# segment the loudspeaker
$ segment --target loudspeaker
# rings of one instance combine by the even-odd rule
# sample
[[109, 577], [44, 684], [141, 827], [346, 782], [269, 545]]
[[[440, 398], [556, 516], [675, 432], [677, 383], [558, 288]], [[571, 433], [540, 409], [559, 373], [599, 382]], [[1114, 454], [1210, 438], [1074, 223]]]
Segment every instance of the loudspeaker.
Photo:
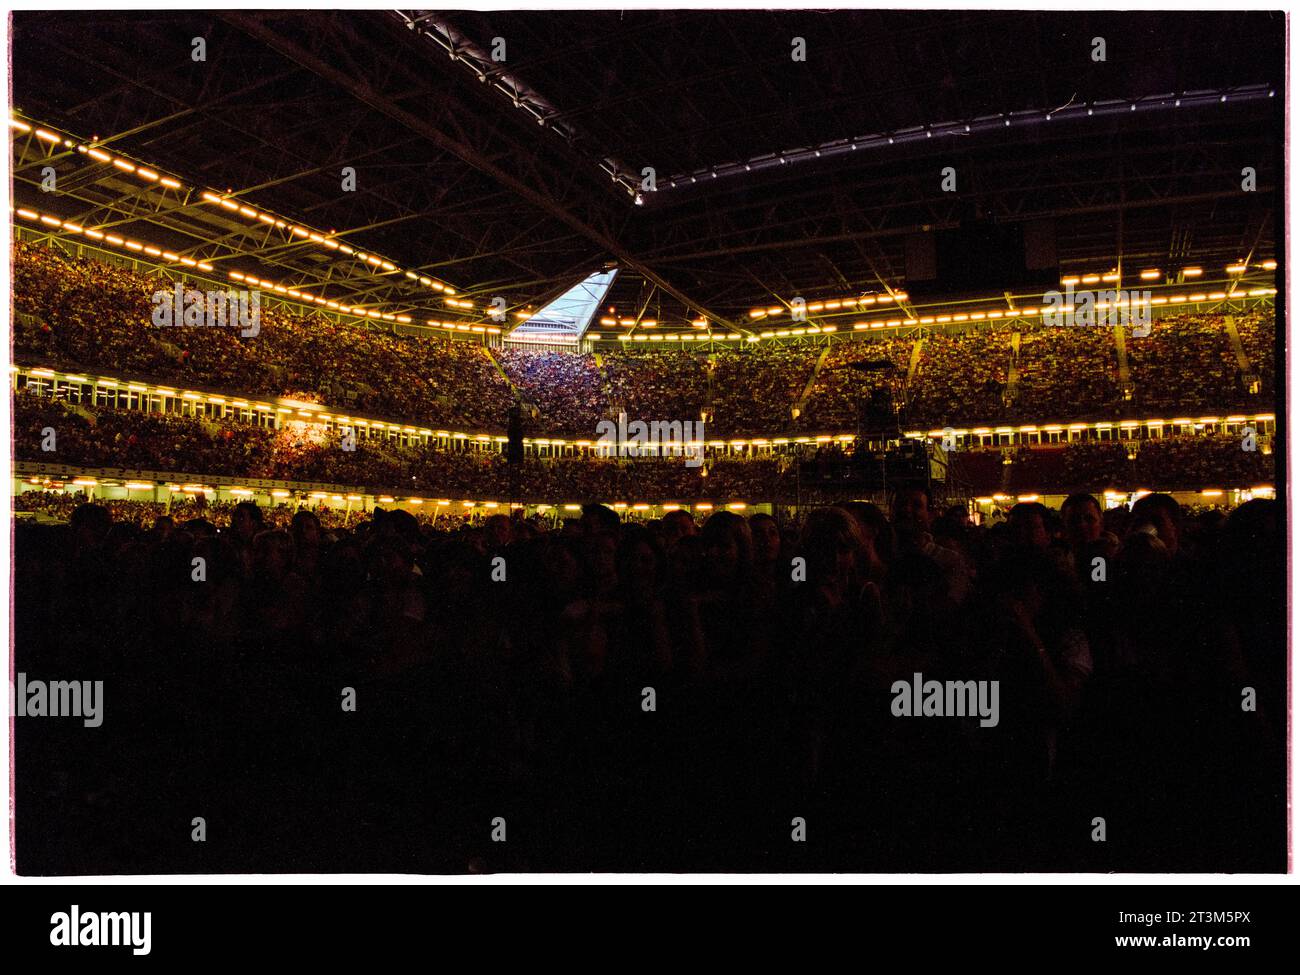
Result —
[[[1057, 284], [1056, 266], [1031, 268], [1027, 264], [1025, 225], [1000, 223], [987, 219], [968, 218], [957, 228], [937, 232], [934, 237], [937, 272], [933, 279], [914, 284], [909, 275], [909, 294], [914, 302], [995, 295], [1004, 290], [1030, 292], [1049, 289]], [[1046, 238], [1043, 231], [1038, 230], [1040, 245]], [[1040, 263], [1045, 256], [1040, 252], [1034, 259]]]

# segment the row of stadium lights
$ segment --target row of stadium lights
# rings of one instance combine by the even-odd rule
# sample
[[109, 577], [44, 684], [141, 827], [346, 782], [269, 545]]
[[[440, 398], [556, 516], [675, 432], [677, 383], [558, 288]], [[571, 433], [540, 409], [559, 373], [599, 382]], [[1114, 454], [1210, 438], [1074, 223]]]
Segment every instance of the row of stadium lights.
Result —
[[[200, 191], [201, 199], [248, 218], [286, 231], [297, 237], [349, 256], [387, 272], [395, 272], [401, 270], [390, 261], [358, 250], [307, 227], [287, 222], [272, 214], [210, 191]], [[101, 162], [110, 164], [147, 182], [156, 182], [171, 189], [184, 189], [184, 184], [173, 178], [160, 175], [157, 171], [122, 157], [105, 152], [100, 148], [77, 142], [43, 128], [33, 126], [19, 119], [11, 118], [9, 123], [11, 128], [23, 133], [31, 133], [39, 140], [55, 145], [61, 145]], [[405, 277], [448, 296], [456, 295], [455, 288], [410, 270], [403, 270]], [[448, 305], [473, 308], [472, 303], [467, 304], [449, 300]]]
[[[976, 504], [1036, 503], [1041, 494], [1006, 494], [998, 493], [975, 499]], [[390, 493], [376, 496], [376, 502], [382, 504], [411, 504], [414, 508], [430, 503], [440, 508], [452, 507], [452, 499], [407, 498], [399, 502]], [[503, 503], [498, 500], [467, 500], [459, 502], [464, 511], [479, 507], [493, 512], [502, 506], [518, 510], [529, 506], [520, 502]], [[165, 488], [173, 494], [217, 494], [217, 487], [200, 484], [168, 484]], [[353, 502], [366, 499], [362, 494], [331, 494], [327, 491], [313, 491], [304, 496], [312, 500], [329, 500]], [[680, 511], [694, 507], [694, 511], [713, 511], [715, 506], [710, 502], [687, 504], [670, 502], [657, 506], [664, 511]], [[654, 504], [643, 502], [630, 503], [619, 500], [605, 503], [616, 511], [650, 511]], [[1255, 498], [1272, 498], [1278, 490], [1272, 485], [1257, 485], [1244, 491]], [[122, 485], [128, 491], [152, 491], [161, 486], [148, 481], [127, 481]], [[537, 513], [543, 513], [559, 507], [567, 511], [582, 511], [582, 504], [536, 504]], [[99, 487], [99, 479], [94, 477], [73, 477], [72, 484], [78, 487]], [[1104, 492], [1106, 500], [1113, 503], [1126, 502], [1130, 496], [1122, 491], [1109, 490]], [[1222, 498], [1226, 491], [1219, 487], [1206, 487], [1199, 493], [1204, 499]], [[230, 494], [238, 498], [250, 498], [257, 493], [250, 487], [229, 487]], [[48, 486], [53, 484], [52, 478], [28, 477], [26, 483], [35, 486]], [[734, 499], [726, 505], [728, 511], [744, 511], [750, 504]], [[282, 499], [291, 497], [292, 491], [277, 487], [270, 492], [270, 497]], [[1136, 501], [1152, 493], [1142, 486], [1130, 495]]]
[[[914, 319], [894, 319], [854, 323], [854, 330], [889, 328], [911, 325], [945, 324], [1034, 317], [1044, 313], [1044, 309], [1037, 307], [1002, 309], [993, 309], [980, 312], [958, 313], [922, 316]], [[1150, 304], [1160, 306], [1201, 303], [1210, 300], [1224, 300], [1230, 296], [1225, 290], [1187, 295], [1157, 296], [1150, 298]], [[767, 331], [759, 334], [761, 338], [781, 337], [837, 331], [835, 326], [823, 326], [789, 330]], [[1277, 288], [1257, 288], [1244, 293], [1253, 297], [1277, 295]], [[1102, 301], [1093, 305], [1098, 310], [1108, 310], [1112, 303]], [[1046, 312], [1058, 311], [1068, 313], [1068, 309], [1050, 309]], [[1122, 303], [1117, 307], [1128, 307]]]
[[[1042, 497], [1037, 492], [1011, 496], [1001, 492], [973, 499], [980, 505], [1039, 502]], [[440, 507], [452, 507], [453, 500], [411, 497], [399, 502], [393, 495], [376, 496], [376, 502], [382, 504], [402, 503], [418, 507], [427, 503]], [[459, 503], [463, 510], [479, 508], [494, 510], [504, 507], [514, 510], [527, 508], [521, 502], [477, 501], [467, 499]], [[169, 483], [164, 486], [170, 493], [215, 494], [219, 489], [210, 485]], [[307, 499], [355, 502], [364, 501], [365, 496], [356, 494], [343, 495], [317, 491], [306, 494]], [[697, 511], [712, 511], [716, 506], [710, 502], [700, 502], [692, 505], [671, 502], [656, 505], [666, 512], [693, 508]], [[647, 512], [656, 506], [649, 503], [605, 502], [609, 507], [621, 511]], [[556, 504], [540, 503], [533, 506], [539, 514], [555, 509], [573, 512], [581, 511], [582, 505], [575, 503]], [[121, 485], [128, 491], [154, 491], [161, 485], [149, 482], [129, 481]], [[1260, 485], [1245, 490], [1251, 497], [1273, 497], [1276, 489], [1271, 485]], [[1127, 502], [1130, 494], [1107, 489], [1103, 495], [1111, 503]], [[76, 477], [69, 483], [79, 487], [98, 487], [100, 482], [93, 477]], [[254, 497], [255, 489], [235, 486], [227, 490], [235, 497]], [[1224, 489], [1206, 488], [1198, 493], [1208, 499], [1220, 498], [1226, 493]], [[55, 482], [51, 478], [30, 477], [27, 482], [34, 486], [52, 486]], [[270, 493], [274, 499], [287, 499], [294, 493], [286, 489], [273, 489]], [[749, 508], [746, 502], [728, 502], [724, 507], [734, 512]], [[1153, 493], [1147, 489], [1138, 489], [1130, 495], [1134, 501]]]
[[[856, 323], [852, 326], [856, 330], [888, 328], [910, 325], [944, 324], [1035, 317], [1045, 313], [1069, 313], [1069, 308], [1064, 307], [1059, 309], [1031, 307], [1002, 310], [995, 309], [979, 312], [945, 314], [908, 319], [883, 320]], [[1225, 291], [1152, 297], [1148, 302], [1154, 306], [1168, 306], [1224, 300], [1231, 296]], [[1254, 297], [1277, 295], [1277, 288], [1256, 288], [1242, 294]], [[760, 333], [763, 338], [800, 334], [800, 330], [781, 331]], [[1100, 311], [1109, 310], [1111, 302], [1098, 302], [1093, 307]], [[822, 327], [823, 332], [836, 330], [833, 326]], [[808, 333], [817, 332], [817, 328], [809, 328]], [[1132, 307], [1121, 302], [1117, 307]]]
[[[904, 290], [888, 294], [808, 303], [802, 310], [806, 313], [845, 312], [878, 304], [905, 302], [909, 296]], [[1061, 284], [1070, 287], [1081, 284], [1119, 283], [1120, 273], [1114, 271], [1104, 274], [1088, 274], [1061, 277]], [[755, 321], [788, 313], [793, 317], [795, 309], [782, 306], [754, 308], [748, 312], [749, 319]], [[638, 322], [634, 319], [601, 318], [601, 324], [609, 326], [615, 325], [651, 327], [657, 324], [654, 320]], [[814, 327], [802, 330], [762, 333], [761, 337], [808, 334], [828, 330]], [[1158, 280], [1164, 273], [1156, 268], [1140, 271], [1139, 278], [1144, 281]], [[1235, 263], [1224, 268], [1229, 275], [1243, 275], [1250, 267], [1244, 263]], [[1197, 278], [1203, 274], [1203, 267], [1193, 266], [1182, 269], [1182, 279]], [[1264, 270], [1276, 270], [1277, 261], [1269, 260], [1257, 265]], [[963, 317], [943, 319], [937, 317], [929, 320], [921, 319], [923, 324], [947, 320], [966, 321]], [[854, 328], [872, 328], [870, 323], [864, 323]], [[887, 322], [875, 327], [886, 327], [894, 323]], [[996, 319], [1000, 315], [987, 315]], [[983, 315], [972, 320], [982, 320]], [[692, 323], [698, 327], [701, 322]]]
[[[387, 272], [395, 272], [400, 269], [390, 261], [360, 251], [309, 228], [285, 222], [271, 214], [209, 191], [201, 192], [202, 199], [228, 210], [277, 228], [284, 229], [302, 239], [311, 241], [331, 250], [337, 251]], [[447, 295], [455, 295], [456, 291], [443, 283], [409, 270], [403, 270], [404, 275], [411, 280]], [[450, 304], [460, 306], [457, 302], [448, 300]]]
[[[956, 323], [1038, 316], [1043, 311], [1035, 306], [1017, 309], [992, 309], [981, 312], [943, 314], [913, 318], [854, 322], [853, 329], [858, 331], [902, 326]], [[901, 291], [889, 295], [817, 302], [804, 306], [805, 313], [843, 312], [872, 305], [907, 301], [908, 293]], [[838, 332], [838, 327], [811, 325], [792, 329], [770, 330], [748, 336], [748, 341]], [[1195, 304], [1209, 300], [1223, 300], [1230, 296], [1225, 290], [1199, 294], [1150, 298], [1151, 305]], [[1119, 272], [1062, 277], [1061, 284], [1070, 287], [1080, 284], [1119, 283]], [[618, 341], [693, 341], [697, 337], [689, 333], [680, 335], [639, 335], [595, 336]], [[652, 329], [659, 323], [655, 320], [603, 317], [599, 322], [606, 326], [632, 326]], [[775, 307], [750, 309], [749, 318], [754, 321], [788, 312], [793, 315], [793, 309]], [[1224, 268], [1229, 275], [1242, 275], [1250, 269], [1246, 263], [1236, 263]], [[1192, 266], [1181, 270], [1183, 280], [1201, 277], [1204, 268]], [[1163, 272], [1156, 268], [1140, 272], [1141, 281], [1159, 280]], [[1276, 295], [1276, 288], [1257, 288], [1244, 293], [1253, 297]], [[1276, 260], [1267, 260], [1257, 266], [1271, 272], [1277, 268]], [[1111, 303], [1102, 301], [1093, 306], [1099, 310], [1108, 310]], [[740, 334], [727, 334], [723, 339], [740, 340]], [[702, 319], [691, 323], [698, 329], [706, 324]], [[714, 336], [699, 336], [700, 341], [710, 340]]]
[[[658, 505], [664, 512], [693, 508], [698, 511], [712, 511], [716, 506], [710, 502], [686, 504], [672, 502], [656, 505], [644, 502], [607, 502], [608, 506], [617, 510], [647, 511]], [[410, 497], [399, 502], [393, 495], [375, 496], [378, 504], [402, 503], [414, 506], [429, 504], [439, 507], [451, 507], [454, 502], [449, 499], [433, 499]], [[466, 499], [458, 503], [464, 509], [484, 508], [492, 511], [499, 508], [522, 509], [528, 506], [521, 502], [477, 501]], [[170, 493], [215, 494], [219, 487], [194, 483], [182, 484], [168, 483], [164, 486]], [[365, 500], [365, 496], [357, 494], [334, 494], [318, 491], [305, 494], [308, 499], [356, 502]], [[556, 505], [541, 503], [533, 506], [540, 514], [557, 508], [573, 512], [581, 511], [582, 505], [575, 503]], [[127, 481], [122, 486], [127, 490], [152, 491], [163, 485], [139, 481]], [[79, 487], [98, 487], [100, 482], [94, 477], [75, 477], [70, 483]], [[237, 486], [227, 489], [232, 496], [251, 497], [257, 492], [251, 488]], [[52, 478], [29, 477], [28, 484], [35, 486], [48, 486], [56, 483]], [[283, 499], [291, 497], [293, 492], [286, 489], [272, 489], [269, 494], [274, 498]], [[749, 505], [745, 502], [727, 502], [724, 508], [734, 511], [746, 510]]]
[[[1120, 273], [1113, 271], [1106, 274], [1090, 274], [1061, 277], [1061, 284], [1070, 287], [1080, 284], [1088, 285], [1100, 283], [1120, 283]], [[1202, 277], [1204, 270], [1198, 266], [1190, 266], [1182, 269], [1180, 273], [1183, 280]], [[1224, 267], [1228, 275], [1240, 275], [1249, 271], [1249, 265], [1243, 262], [1239, 262]], [[1159, 269], [1147, 269], [1139, 273], [1140, 280], [1147, 281], [1159, 280], [1164, 272]], [[1277, 269], [1277, 261], [1268, 260], [1256, 265], [1262, 269], [1271, 271]]]
[[62, 230], [69, 233], [83, 235], [96, 241], [103, 242], [116, 247], [140, 253], [172, 263], [184, 265], [205, 272], [213, 272], [213, 265], [114, 234], [83, 226], [72, 221], [63, 221], [47, 214], [42, 214], [27, 208], [10, 208], [20, 218], [45, 225], [54, 230]]
[[[809, 303], [802, 309], [809, 314], [834, 311], [850, 311], [855, 308], [894, 302], [901, 303], [908, 299], [908, 294], [902, 290], [891, 294]], [[1090, 274], [1061, 277], [1061, 284], [1066, 286], [1087, 285], [1102, 283], [1120, 283], [1120, 274], [1116, 270], [1103, 274]], [[751, 321], [776, 316], [794, 310], [781, 306], [751, 309], [748, 314]], [[1164, 272], [1158, 269], [1149, 269], [1139, 272], [1139, 278], [1144, 281], [1159, 280]], [[1203, 268], [1196, 266], [1182, 268], [1181, 274], [1184, 279], [1202, 277]], [[1250, 268], [1245, 262], [1226, 266], [1225, 271], [1231, 275], [1242, 275]], [[1269, 260], [1257, 265], [1264, 270], [1276, 270], [1277, 261]], [[616, 321], [612, 319], [602, 319], [602, 324], [633, 324], [632, 320]], [[655, 324], [651, 322], [642, 325]]]
[[[74, 234], [83, 234], [93, 240], [206, 272], [215, 271], [212, 265], [137, 241], [83, 226], [26, 208], [11, 208], [20, 218]], [[266, 288], [275, 293], [361, 318], [407, 324], [413, 322], [410, 316], [369, 310], [313, 295], [265, 279], [230, 270], [227, 275], [231, 280]], [[1043, 313], [1039, 307], [1002, 309], [854, 323], [854, 330], [893, 328], [905, 326], [958, 323], [1034, 317]], [[738, 332], [717, 336], [710, 334], [681, 333], [602, 336], [608, 340], [646, 342], [681, 342], [722, 340], [739, 341], [742, 337]], [[1223, 300], [1230, 296], [1225, 290], [1187, 295], [1157, 296], [1150, 298], [1150, 305], [1169, 306]], [[838, 331], [837, 325], [813, 326], [769, 331], [747, 336], [747, 341], [832, 333]], [[500, 335], [500, 327], [427, 319], [428, 326], [465, 333]], [[1102, 281], [1117, 275], [1063, 278], [1062, 284], [1087, 283], [1089, 277]], [[1277, 295], [1277, 288], [1256, 288], [1244, 293], [1252, 297]], [[1244, 273], [1246, 265], [1230, 265], [1227, 271], [1234, 274]], [[446, 299], [460, 307], [474, 307], [471, 302]], [[1184, 276], [1199, 276], [1201, 268], [1184, 270]], [[1276, 270], [1276, 262], [1271, 260], [1260, 265], [1267, 270]], [[1100, 311], [1109, 310], [1110, 302], [1098, 302], [1095, 307]], [[657, 320], [642, 320], [642, 327], [655, 327]], [[906, 292], [897, 292], [893, 300], [906, 301]], [[526, 318], [533, 313], [521, 311], [515, 317]], [[807, 310], [816, 310], [820, 306], [812, 305]], [[601, 319], [602, 324], [615, 320]], [[832, 303], [819, 303], [824, 308]]]
[[1242, 423], [1252, 420], [1259, 422], [1273, 422], [1276, 414], [1262, 413], [1253, 415], [1236, 414], [1223, 417], [1207, 416], [1198, 418], [1180, 417], [1169, 420], [1160, 419], [1113, 421], [1102, 421], [1091, 423], [1079, 422], [1067, 424], [1055, 424], [964, 428], [948, 430], [912, 431], [904, 433], [905, 437], [918, 439], [928, 437], [937, 440], [949, 435], [957, 436], [1024, 433], [1055, 433], [1086, 430], [1091, 427], [1099, 431], [1115, 429], [1130, 430], [1142, 427], [1160, 427], [1166, 424], [1173, 426], [1195, 426], [1216, 425], [1221, 422]]
[[[1013, 496], [996, 493], [974, 499], [977, 504], [1036, 503], [1042, 498], [1040, 494], [1030, 493]], [[418, 507], [427, 503], [440, 507], [453, 506], [451, 499], [429, 499], [414, 497], [398, 502], [394, 496], [385, 495], [375, 497], [378, 504], [402, 503]], [[492, 511], [504, 506], [510, 509], [522, 509], [528, 506], [518, 502], [479, 501], [463, 500], [459, 505], [464, 509], [484, 508]], [[169, 483], [164, 486], [170, 493], [214, 494], [219, 488], [206, 485]], [[364, 500], [364, 495], [352, 494], [343, 495], [326, 492], [310, 492], [305, 496], [310, 499], [355, 502]], [[666, 503], [657, 506], [666, 512], [693, 508], [698, 511], [712, 511], [716, 506], [708, 501], [694, 504]], [[582, 505], [575, 503], [556, 505], [542, 503], [534, 506], [539, 514], [555, 509], [573, 512], [581, 511]], [[649, 511], [655, 505], [643, 503], [612, 502], [607, 505], [617, 510]], [[123, 486], [126, 490], [155, 491], [160, 485], [149, 482], [127, 481]], [[1276, 489], [1270, 485], [1259, 485], [1246, 490], [1252, 497], [1273, 497]], [[97, 487], [100, 481], [90, 477], [78, 477], [69, 482], [78, 487]], [[1106, 489], [1104, 496], [1110, 502], [1128, 501], [1129, 494]], [[1224, 489], [1206, 488], [1198, 493], [1209, 500], [1221, 497], [1226, 493]], [[252, 488], [230, 487], [229, 494], [240, 497], [251, 497], [256, 494]], [[49, 486], [55, 483], [51, 478], [30, 477], [27, 482], [34, 486]], [[274, 489], [269, 493], [276, 499], [290, 498], [293, 492], [286, 489]], [[730, 502], [724, 506], [732, 511], [745, 510], [749, 504], [742, 502]], [[1146, 489], [1138, 489], [1130, 495], [1136, 500], [1153, 493]]]
[[[603, 338], [610, 341], [663, 342], [690, 342], [695, 341], [704, 342], [717, 340], [722, 341], [738, 341], [742, 339], [742, 335], [738, 333], [715, 334], [711, 333], [672, 333], [647, 335], [643, 334], [631, 335], [625, 334], [600, 336], [595, 334], [591, 338], [598, 339]], [[748, 336], [749, 341], [758, 341], [758, 336]], [[809, 328], [810, 332], [817, 330]]]
[[[835, 301], [819, 302], [808, 305], [805, 310], [810, 313], [843, 309], [848, 310], [859, 304], [864, 307], [874, 304], [879, 301], [882, 305], [890, 301], [903, 302], [909, 296], [904, 292], [896, 292], [892, 295]], [[603, 337], [609, 340], [634, 341], [710, 341], [715, 339], [739, 341], [743, 336], [739, 333], [728, 333], [720, 336], [686, 333], [679, 335], [674, 334], [646, 336], [621, 335], [617, 336], [592, 336], [598, 339]], [[630, 317], [618, 317], [610, 315], [599, 318], [599, 324], [606, 327], [630, 327], [652, 329], [660, 324], [657, 319], [641, 319]], [[788, 309], [781, 307], [750, 310], [749, 317], [755, 319], [777, 315]], [[799, 335], [836, 330], [832, 328], [807, 327], [789, 333]], [[691, 328], [705, 329], [709, 326], [706, 319], [698, 318], [689, 322]], [[749, 341], [756, 341], [758, 337], [750, 336]]]
[[[306, 227], [286, 222], [271, 214], [209, 191], [201, 191], [201, 199], [230, 211], [289, 232], [293, 235], [350, 256], [387, 272], [395, 272], [400, 269], [390, 261], [359, 251]], [[98, 148], [78, 143], [42, 128], [32, 126], [22, 120], [10, 118], [10, 127], [25, 133], [30, 132], [42, 141], [66, 146], [101, 162], [109, 163], [148, 182], [156, 182], [173, 189], [184, 188], [180, 182], [122, 157], [109, 154]], [[241, 277], [232, 272], [229, 277], [268, 287], [277, 292], [361, 317], [410, 324], [410, 316], [401, 316], [354, 308], [251, 277]], [[905, 291], [890, 294], [810, 303], [803, 311], [814, 314], [835, 311], [846, 311], [879, 303], [904, 302], [909, 297]], [[472, 310], [476, 307], [472, 301], [454, 298], [456, 291], [449, 286], [409, 270], [403, 270], [407, 278], [445, 294], [447, 306], [464, 310]], [[197, 261], [134, 242], [129, 242], [127, 248], [209, 271], [212, 266]], [[1118, 283], [1121, 275], [1113, 271], [1109, 273], [1062, 277], [1061, 282], [1065, 287], [1079, 284]], [[750, 339], [796, 336], [834, 331], [834, 327], [809, 327], [763, 333]], [[446, 329], [477, 333], [500, 334], [500, 329], [487, 326], [471, 326], [428, 319], [429, 325]], [[652, 329], [658, 325], [657, 320], [604, 317], [599, 322], [606, 326], [636, 326]], [[920, 319], [919, 323], [995, 319], [1002, 317], [998, 312], [968, 316], [937, 316], [931, 320]], [[753, 320], [776, 316], [791, 310], [781, 306], [750, 309], [749, 318]], [[856, 323], [855, 330], [903, 325], [902, 320], [873, 323]], [[41, 222], [75, 232], [82, 232], [78, 225], [57, 223], [53, 217], [40, 216]], [[92, 231], [87, 235], [122, 246], [122, 239]], [[1182, 270], [1183, 279], [1200, 277], [1204, 270], [1199, 267], [1189, 267]], [[1163, 273], [1157, 269], [1140, 271], [1141, 280], [1158, 280]], [[1243, 262], [1226, 267], [1228, 274], [1244, 274], [1248, 268]], [[514, 316], [522, 321], [532, 316], [531, 311], [517, 311]], [[1276, 261], [1268, 260], [1259, 266], [1267, 270], [1276, 270]], [[698, 319], [690, 323], [695, 328], [707, 327], [706, 320]], [[693, 341], [693, 337], [688, 334], [666, 340]], [[740, 334], [728, 334], [722, 337], [727, 340], [740, 340]], [[1170, 299], [1170, 303], [1184, 303], [1177, 299]], [[1211, 300], [1225, 295], [1210, 295]], [[664, 341], [653, 336], [650, 341]], [[701, 337], [705, 342], [713, 337]], [[624, 341], [631, 337], [618, 336]]]
[[[810, 303], [802, 308], [805, 313], [819, 313], [835, 311], [846, 312], [862, 307], [895, 302], [901, 304], [909, 298], [907, 292], [900, 291], [889, 294]], [[1116, 270], [1103, 274], [1090, 274], [1061, 277], [1061, 284], [1070, 287], [1081, 284], [1120, 283], [1120, 274]], [[787, 312], [794, 315], [794, 309], [781, 306], [754, 308], [748, 312], [749, 319], [754, 320], [777, 316]], [[1182, 279], [1197, 278], [1203, 276], [1203, 268], [1195, 265], [1181, 269]], [[1227, 265], [1225, 269], [1229, 275], [1242, 275], [1250, 269], [1245, 262]], [[1150, 269], [1139, 272], [1139, 278], [1144, 281], [1159, 280], [1164, 273], [1158, 269]], [[601, 320], [602, 324], [613, 325], [617, 324], [630, 325], [635, 323], [633, 319], [618, 320], [607, 318]], [[1264, 270], [1276, 270], [1277, 261], [1267, 260], [1256, 266]], [[655, 322], [642, 322], [642, 326], [652, 326]]]
[[[957, 312], [904, 319], [894, 319], [857, 322], [851, 327], [856, 331], [924, 325], [1006, 320], [1035, 317], [1047, 312], [1069, 313], [1069, 308], [1045, 309], [1037, 307], [994, 309], [978, 312]], [[611, 341], [640, 342], [708, 341], [717, 338], [739, 341], [742, 336], [734, 332], [723, 336], [684, 334], [624, 335], [593, 336]], [[1232, 296], [1226, 291], [1151, 297], [1149, 303], [1153, 306], [1172, 306], [1224, 300]], [[812, 325], [791, 329], [770, 330], [747, 336], [746, 340], [751, 343], [766, 339], [834, 333], [839, 330], [837, 326], [831, 325], [820, 326]], [[1277, 295], [1277, 288], [1255, 288], [1241, 294], [1253, 297]], [[1111, 308], [1111, 302], [1098, 302], [1093, 307], [1100, 312]], [[1120, 302], [1119, 307], [1130, 307]]]
[[[978, 497], [974, 499], [977, 504], [988, 505], [1009, 503], [1013, 501], [1020, 503], [1032, 503], [1040, 501], [1040, 495], [1035, 493], [1012, 496], [1001, 493], [996, 493], [990, 496]], [[1274, 497], [1275, 489], [1271, 484], [1251, 487], [1244, 492], [1253, 497]], [[1129, 494], [1112, 490], [1105, 490], [1103, 496], [1112, 504], [1125, 502], [1130, 498]], [[1199, 491], [1200, 496], [1210, 499], [1222, 497], [1225, 493], [1224, 489], [1209, 488]], [[1153, 493], [1146, 489], [1138, 489], [1130, 494], [1134, 501]]]
[[154, 170], [104, 152], [102, 149], [79, 143], [42, 128], [32, 126], [22, 120], [10, 118], [9, 126], [22, 133], [31, 133], [38, 139], [52, 145], [61, 145], [104, 163], [110, 163], [119, 169], [135, 175], [147, 182], [156, 182], [171, 189], [182, 189], [182, 184], [173, 178], [164, 176]]
[[[10, 208], [19, 217], [30, 222], [39, 223], [52, 229], [85, 236], [95, 241], [208, 273], [216, 269], [210, 264], [112, 233], [86, 227], [23, 207]], [[314, 295], [242, 272], [228, 271], [226, 276], [234, 281], [266, 289], [275, 293], [359, 318], [409, 324], [413, 319], [408, 315], [400, 315], [367, 309]], [[446, 330], [480, 334], [500, 334], [501, 329], [497, 327], [428, 319], [428, 325]]]
[[[865, 308], [876, 304], [903, 303], [908, 299], [908, 292], [899, 291], [884, 295], [815, 302], [805, 305], [803, 310], [807, 313], [819, 313], [833, 311], [850, 311], [856, 308]], [[795, 310], [780, 306], [765, 308], [755, 308], [750, 310], [748, 314], [751, 320], [777, 316], [788, 311], [793, 315]]]

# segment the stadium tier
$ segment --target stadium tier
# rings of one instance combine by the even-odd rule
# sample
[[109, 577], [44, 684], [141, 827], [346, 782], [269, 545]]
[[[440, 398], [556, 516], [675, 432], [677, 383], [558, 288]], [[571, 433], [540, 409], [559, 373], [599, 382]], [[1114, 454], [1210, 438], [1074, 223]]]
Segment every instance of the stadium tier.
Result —
[[393, 332], [319, 315], [267, 308], [256, 337], [228, 328], [156, 328], [150, 297], [173, 282], [127, 267], [69, 256], [56, 248], [19, 242], [14, 253], [15, 322], [14, 353], [18, 363], [112, 374], [253, 398], [289, 397], [403, 424], [501, 434], [507, 412], [517, 399], [536, 410], [529, 429], [534, 436], [595, 439], [599, 422], [619, 414], [695, 421], [704, 416], [708, 439], [855, 433], [871, 396], [884, 389], [903, 409], [899, 420], [909, 429], [1163, 417], [1169, 414], [1226, 415], [1272, 404], [1272, 347], [1260, 338], [1272, 332], [1272, 310], [1159, 317], [1149, 337], [1121, 342], [1111, 329], [1054, 327], [1040, 323], [968, 325], [966, 331], [949, 335], [934, 325], [903, 337], [761, 345], [738, 349], [550, 351]]
[[[852, 458], [853, 442], [797, 445], [794, 453], [726, 446], [694, 467], [679, 457], [624, 459], [604, 456], [594, 447], [573, 456], [529, 457], [512, 472], [500, 443], [420, 443], [374, 438], [357, 439], [353, 450], [344, 449], [340, 434], [315, 423], [292, 419], [279, 429], [234, 420], [214, 420], [200, 415], [107, 408], [25, 384], [14, 397], [15, 460], [39, 472], [40, 466], [118, 471], [121, 478], [151, 470], [175, 481], [226, 483], [259, 480], [328, 484], [373, 496], [469, 498], [544, 503], [591, 500], [641, 502], [703, 501], [796, 504], [804, 492], [826, 501], [814, 481], [799, 482], [800, 459]], [[1241, 433], [1218, 433], [1202, 424], [1188, 435], [1142, 440], [1081, 440], [1051, 446], [957, 450], [948, 455], [950, 467], [970, 496], [1149, 490], [1195, 491], [1272, 485], [1274, 464], [1266, 433], [1258, 450], [1243, 450]]]

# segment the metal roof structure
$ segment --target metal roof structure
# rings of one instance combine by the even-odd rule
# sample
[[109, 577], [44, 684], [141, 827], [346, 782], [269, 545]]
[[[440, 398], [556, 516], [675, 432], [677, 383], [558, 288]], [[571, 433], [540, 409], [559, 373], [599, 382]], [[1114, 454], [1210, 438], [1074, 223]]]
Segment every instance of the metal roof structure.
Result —
[[[120, 234], [197, 262], [394, 317], [483, 323], [494, 297], [504, 297], [513, 324], [599, 270], [619, 269], [605, 303], [618, 331], [649, 318], [660, 328], [749, 331], [749, 309], [906, 289], [909, 239], [978, 222], [1001, 226], [1050, 225], [1061, 275], [1129, 267], [1223, 266], [1276, 254], [1282, 182], [1284, 17], [1270, 13], [877, 11], [298, 11], [14, 12], [13, 108], [29, 130], [14, 129], [14, 204]], [[940, 185], [945, 166], [958, 174], [954, 192]], [[41, 188], [49, 166], [58, 189]]]

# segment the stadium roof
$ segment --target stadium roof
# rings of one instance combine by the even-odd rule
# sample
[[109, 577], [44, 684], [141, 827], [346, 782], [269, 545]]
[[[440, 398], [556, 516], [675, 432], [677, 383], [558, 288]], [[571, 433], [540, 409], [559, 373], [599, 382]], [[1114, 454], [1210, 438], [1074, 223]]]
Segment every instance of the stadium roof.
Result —
[[[58, 132], [54, 143], [16, 132], [15, 204], [118, 232], [215, 266], [395, 314], [483, 321], [493, 297], [502, 296], [512, 314], [542, 308], [599, 268], [620, 270], [604, 305], [667, 329], [704, 321], [722, 329], [747, 329], [752, 308], [908, 289], [907, 248], [917, 234], [983, 222], [1006, 226], [1051, 223], [1061, 273], [1105, 271], [1097, 262], [1161, 268], [1274, 257], [1282, 151], [1283, 17], [1266, 13], [1081, 13], [938, 11], [743, 11], [435, 12], [409, 11], [262, 11], [14, 12], [12, 101], [20, 118]], [[955, 193], [939, 185], [944, 165], [960, 174]], [[57, 170], [58, 193], [40, 189], [46, 165]], [[179, 188], [140, 178], [140, 166], [179, 182]], [[1256, 171], [1254, 193], [1241, 189], [1245, 166]]]

